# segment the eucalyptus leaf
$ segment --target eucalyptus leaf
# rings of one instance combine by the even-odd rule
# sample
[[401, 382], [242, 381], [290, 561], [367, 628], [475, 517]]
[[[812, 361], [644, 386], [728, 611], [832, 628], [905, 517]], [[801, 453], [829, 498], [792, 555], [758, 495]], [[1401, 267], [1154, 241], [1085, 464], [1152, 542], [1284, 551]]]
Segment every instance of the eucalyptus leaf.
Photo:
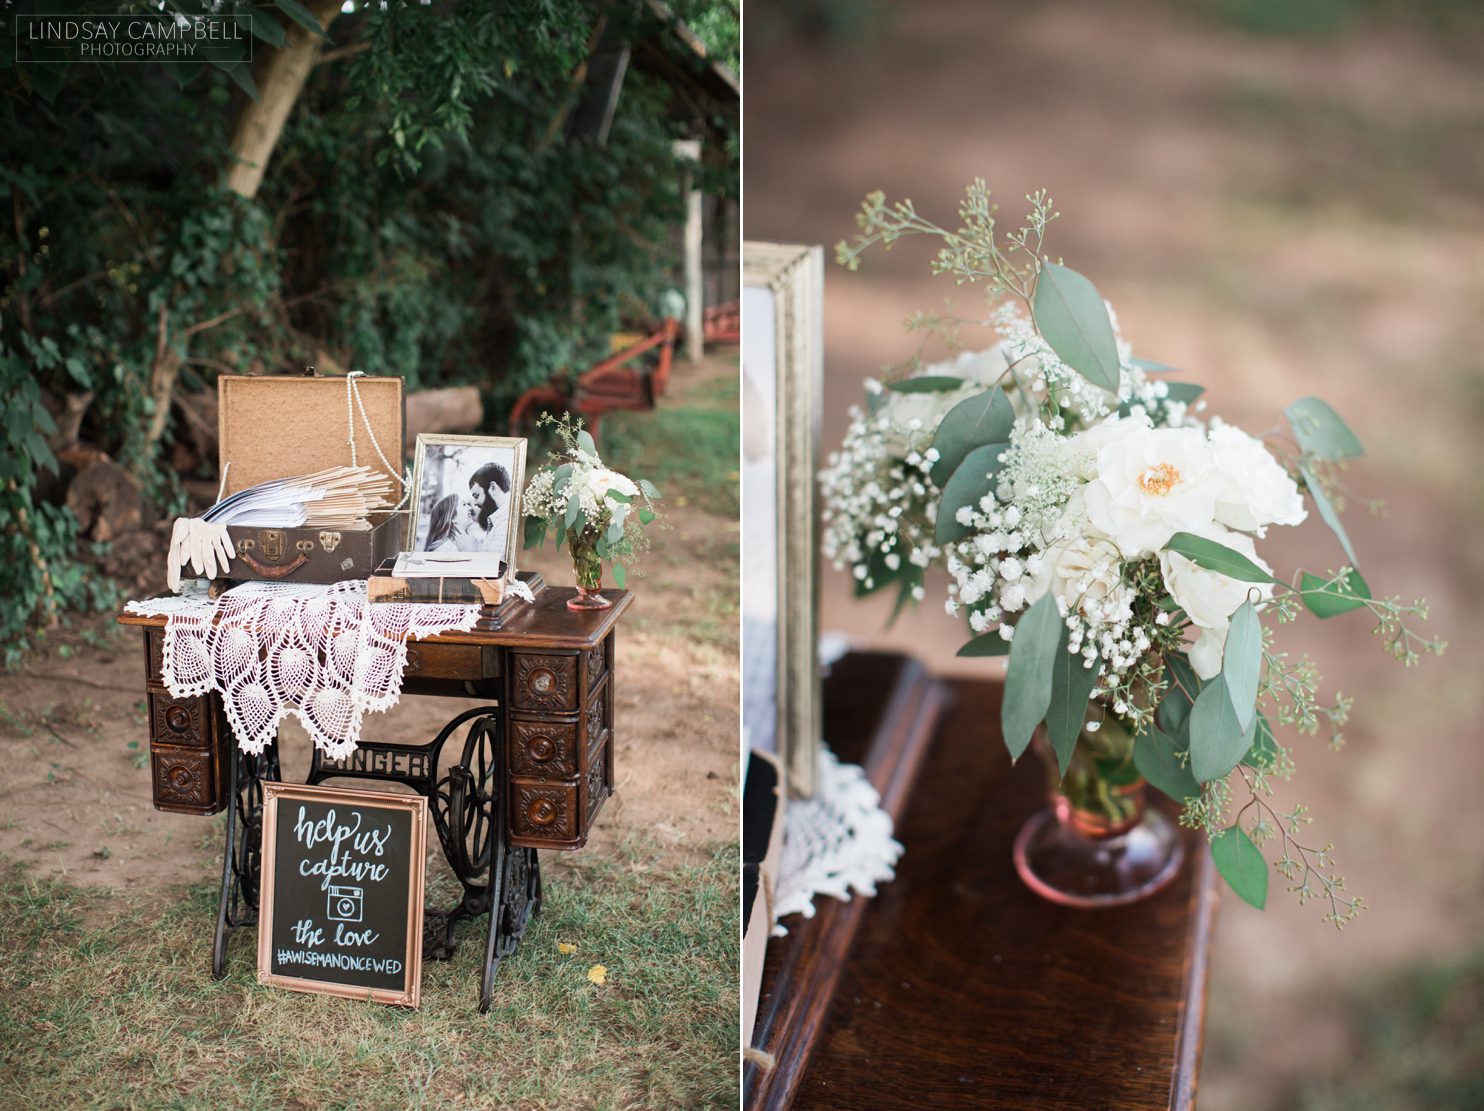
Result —
[[581, 515], [581, 505], [578, 493], [573, 492], [568, 499], [564, 520], [564, 527], [569, 531], [573, 530], [576, 522]]
[[606, 498], [615, 502], [626, 505], [631, 504], [634, 500], [632, 496], [626, 495], [614, 489], [610, 489], [604, 492]]
[[1188, 724], [1191, 769], [1196, 779], [1204, 783], [1222, 778], [1238, 765], [1251, 747], [1255, 735], [1256, 719], [1244, 730], [1237, 719], [1225, 680], [1219, 675], [1204, 686], [1191, 709]]
[[959, 657], [996, 657], [1009, 655], [1012, 643], [1003, 639], [997, 631], [992, 631], [974, 638], [960, 647], [956, 654]]
[[1214, 571], [1239, 581], [1275, 583], [1280, 582], [1263, 570], [1249, 558], [1215, 541], [1188, 532], [1181, 532], [1173, 535], [1167, 545], [1168, 550], [1184, 556], [1203, 568]]
[[637, 484], [643, 494], [648, 498], [652, 500], [662, 500], [662, 495], [659, 489], [647, 479], [638, 479]]
[[1064, 647], [1067, 631], [1052, 594], [1048, 592], [1029, 608], [1016, 625], [1012, 641], [1001, 713], [1003, 737], [1013, 759], [1018, 759], [1029, 745], [1035, 731], [1045, 718], [1051, 702], [1053, 673], [1057, 652]]
[[1002, 466], [1000, 458], [1008, 449], [1008, 443], [998, 442], [977, 448], [970, 452], [954, 472], [944, 487], [939, 503], [935, 532], [936, 542], [941, 545], [950, 543], [969, 535], [972, 530], [956, 520], [956, 511], [963, 506], [976, 506], [985, 495], [991, 493], [998, 484], [998, 473]]
[[1330, 405], [1319, 398], [1307, 397], [1293, 402], [1285, 412], [1296, 439], [1305, 453], [1321, 459], [1336, 460], [1361, 456], [1365, 452], [1359, 440]]
[[1368, 586], [1356, 570], [1350, 569], [1345, 575], [1335, 578], [1327, 578], [1303, 572], [1301, 576], [1300, 587], [1304, 604], [1313, 614], [1322, 619], [1364, 608], [1366, 603], [1372, 596]]
[[1279, 749], [1269, 720], [1265, 714], [1258, 712], [1257, 723], [1253, 743], [1241, 763], [1264, 772], [1272, 771], [1277, 764], [1279, 756]]
[[1063, 624], [1063, 637], [1053, 666], [1050, 703], [1045, 717], [1048, 733], [1058, 761], [1060, 775], [1065, 775], [1088, 712], [1088, 700], [1102, 667], [1102, 659], [1097, 659], [1092, 667], [1084, 667], [1082, 655], [1066, 651], [1066, 630]]
[[1338, 514], [1309, 467], [1301, 463], [1299, 468], [1307, 489], [1321, 518], [1336, 536], [1352, 566], [1359, 564], [1350, 540], [1340, 521]]
[[622, 563], [614, 563], [612, 567], [613, 577], [615, 584], [621, 589], [626, 587], [627, 573], [625, 567]]
[[1262, 628], [1254, 606], [1250, 600], [1243, 603], [1232, 616], [1224, 646], [1221, 676], [1226, 686], [1238, 724], [1244, 733], [1251, 728], [1263, 659]]
[[972, 450], [991, 443], [1008, 441], [1014, 424], [1014, 412], [1002, 389], [997, 386], [991, 390], [962, 401], [946, 414], [936, 431], [932, 446], [939, 453], [930, 473], [933, 482], [941, 489]]
[[524, 524], [524, 549], [530, 549], [539, 548], [544, 541], [547, 529], [547, 522], [543, 518], [531, 516], [526, 518]]
[[1176, 369], [1165, 364], [1139, 357], [1130, 357], [1129, 363], [1148, 373], [1177, 373]]
[[642, 507], [638, 510], [638, 514], [641, 524], [647, 525], [655, 520], [656, 514], [651, 510], [646, 507]]
[[590, 433], [584, 429], [579, 429], [576, 434], [575, 438], [578, 446], [582, 451], [594, 456], [598, 454], [595, 442]]
[[1201, 787], [1190, 770], [1188, 758], [1182, 761], [1185, 751], [1172, 736], [1157, 728], [1152, 727], [1135, 737], [1134, 760], [1140, 773], [1151, 785], [1173, 800], [1183, 804], [1186, 799], [1201, 795]]
[[963, 387], [966, 383], [961, 377], [925, 375], [900, 380], [896, 382], [888, 383], [886, 388], [893, 392], [907, 394], [914, 393], [949, 392]]
[[553, 473], [552, 491], [554, 496], [558, 496], [563, 492], [570, 481], [573, 473], [572, 464], [566, 463], [557, 467]]
[[1103, 299], [1089, 279], [1074, 270], [1054, 263], [1045, 263], [1037, 281], [1033, 301], [1035, 325], [1059, 358], [1095, 385], [1112, 392], [1118, 392], [1120, 367], [1115, 337]]
[[1269, 877], [1267, 862], [1246, 832], [1234, 825], [1216, 835], [1211, 842], [1212, 858], [1219, 872], [1240, 898], [1258, 909], [1264, 909], [1267, 894]]
[[1173, 652], [1167, 654], [1164, 660], [1169, 676], [1169, 684], [1157, 710], [1156, 717], [1161, 729], [1181, 743], [1182, 748], [1188, 748], [1188, 720], [1190, 711], [1204, 684], [1195, 673], [1185, 653]]
[[[913, 591], [916, 584], [911, 577], [905, 577], [900, 581], [896, 598], [886, 624], [886, 630], [890, 630], [909, 602], [913, 600]], [[913, 569], [918, 571], [917, 582], [921, 582], [921, 569]]]

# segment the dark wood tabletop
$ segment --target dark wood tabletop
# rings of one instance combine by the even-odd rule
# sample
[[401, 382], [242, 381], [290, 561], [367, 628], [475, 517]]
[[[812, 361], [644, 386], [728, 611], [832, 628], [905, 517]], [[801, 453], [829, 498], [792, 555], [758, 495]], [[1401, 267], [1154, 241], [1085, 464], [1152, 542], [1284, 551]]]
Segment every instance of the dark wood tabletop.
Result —
[[[575, 588], [546, 586], [539, 577], [522, 574], [522, 578], [534, 583], [535, 599], [533, 604], [510, 596], [498, 607], [487, 607], [474, 628], [466, 632], [452, 631], [421, 639], [420, 643], [465, 644], [506, 647], [535, 647], [561, 649], [590, 649], [601, 643], [633, 601], [633, 594], [625, 590], [605, 589], [602, 595], [614, 603], [608, 610], [575, 612], [566, 608], [566, 601], [576, 595]], [[121, 613], [117, 620], [119, 624], [141, 627], [165, 627], [166, 617]]]
[[[1173, 887], [1140, 905], [1097, 911], [1073, 910], [1038, 899], [1020, 882], [1011, 860], [1011, 841], [1023, 821], [1044, 804], [1043, 771], [1032, 757], [1012, 769], [999, 732], [1000, 683], [955, 682], [952, 703], [935, 730], [896, 828], [907, 850], [892, 880], [868, 903], [839, 971], [835, 992], [812, 1053], [793, 1085], [795, 1108], [1184, 1108], [1193, 1104], [1203, 1024], [1208, 942], [1215, 903], [1214, 869], [1201, 839], [1189, 834], [1187, 862]], [[827, 684], [826, 707], [865, 721], [898, 657], [858, 654], [837, 665]], [[871, 731], [856, 721], [843, 730], [826, 718], [826, 734], [841, 759], [860, 761]], [[790, 922], [790, 937], [772, 942], [773, 949], [808, 943], [811, 923]], [[763, 991], [766, 1001], [784, 954], [770, 951]]]

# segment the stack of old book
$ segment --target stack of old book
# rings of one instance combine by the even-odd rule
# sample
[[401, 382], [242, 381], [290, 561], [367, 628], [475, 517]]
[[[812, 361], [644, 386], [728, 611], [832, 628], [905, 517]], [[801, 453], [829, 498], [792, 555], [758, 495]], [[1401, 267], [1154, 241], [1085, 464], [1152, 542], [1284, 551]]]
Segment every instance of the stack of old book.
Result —
[[487, 606], [497, 605], [503, 600], [505, 578], [478, 574], [477, 570], [462, 565], [471, 558], [466, 553], [448, 552], [404, 552], [394, 560], [384, 560], [368, 580], [368, 600], [373, 603], [475, 604]]

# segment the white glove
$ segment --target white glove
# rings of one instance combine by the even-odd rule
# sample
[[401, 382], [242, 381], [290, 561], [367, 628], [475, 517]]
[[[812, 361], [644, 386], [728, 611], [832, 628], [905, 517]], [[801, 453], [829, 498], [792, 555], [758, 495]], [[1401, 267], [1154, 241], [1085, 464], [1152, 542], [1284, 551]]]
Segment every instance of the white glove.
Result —
[[230, 562], [237, 554], [226, 525], [197, 518], [182, 518], [176, 520], [172, 533], [167, 574], [167, 581], [172, 591], [179, 592], [181, 583], [180, 568], [189, 563], [196, 575], [211, 579], [227, 571]]

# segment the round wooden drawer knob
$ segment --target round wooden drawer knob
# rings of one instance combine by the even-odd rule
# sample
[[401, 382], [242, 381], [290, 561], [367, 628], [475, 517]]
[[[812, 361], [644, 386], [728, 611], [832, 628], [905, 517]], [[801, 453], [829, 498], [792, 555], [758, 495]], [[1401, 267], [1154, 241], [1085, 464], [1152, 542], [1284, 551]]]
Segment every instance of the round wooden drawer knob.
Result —
[[556, 755], [557, 748], [551, 738], [544, 736], [537, 736], [529, 741], [527, 745], [527, 756], [531, 762], [539, 764], [547, 762]]
[[534, 825], [545, 827], [552, 824], [558, 816], [557, 808], [551, 801], [543, 799], [535, 802], [528, 809], [528, 816]]
[[166, 710], [165, 719], [168, 728], [177, 733], [186, 733], [191, 727], [192, 722], [191, 715], [187, 709], [181, 706], [171, 706]]
[[184, 791], [192, 786], [195, 777], [190, 769], [182, 765], [175, 765], [168, 770], [168, 778], [171, 786], [178, 791]]
[[532, 675], [531, 682], [532, 689], [540, 693], [550, 692], [553, 688], [555, 680], [553, 673], [547, 670], [539, 670]]

